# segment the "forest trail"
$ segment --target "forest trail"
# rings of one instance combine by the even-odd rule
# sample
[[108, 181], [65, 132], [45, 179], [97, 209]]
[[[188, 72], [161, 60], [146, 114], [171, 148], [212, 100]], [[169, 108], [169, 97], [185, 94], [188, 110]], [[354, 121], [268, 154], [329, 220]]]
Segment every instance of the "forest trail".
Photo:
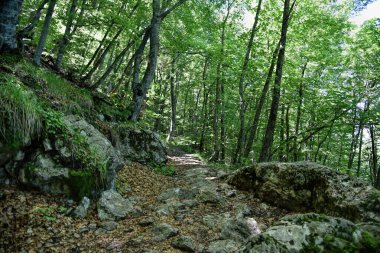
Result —
[[138, 164], [127, 165], [119, 174], [120, 182], [126, 187], [117, 189], [125, 198], [133, 202], [139, 211], [136, 216], [116, 221], [100, 221], [96, 212], [96, 205], [92, 203], [91, 210], [85, 219], [74, 219], [65, 215], [62, 210], [76, 205], [66, 199], [43, 195], [33, 191], [22, 191], [13, 187], [6, 187], [2, 189], [2, 200], [0, 208], [9, 218], [12, 214], [16, 219], [9, 221], [10, 226], [5, 231], [3, 239], [0, 243], [4, 245], [7, 240], [17, 245], [17, 250], [12, 252], [151, 252], [235, 252], [242, 242], [242, 237], [247, 236], [244, 231], [239, 225], [238, 220], [252, 218], [257, 224], [257, 229], [263, 230], [289, 212], [263, 203], [247, 192], [238, 191], [224, 182], [225, 172], [205, 165], [196, 155], [178, 152], [169, 156], [169, 166], [174, 166], [176, 172], [173, 177], [164, 176]]

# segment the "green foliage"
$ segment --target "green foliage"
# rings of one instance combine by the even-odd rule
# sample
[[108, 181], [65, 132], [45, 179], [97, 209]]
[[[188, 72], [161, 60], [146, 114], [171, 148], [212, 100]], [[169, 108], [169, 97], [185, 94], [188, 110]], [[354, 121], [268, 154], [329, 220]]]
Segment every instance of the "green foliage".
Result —
[[153, 168], [153, 172], [154, 170], [155, 172], [165, 176], [169, 176], [171, 177], [175, 175], [175, 167], [173, 165], [169, 165], [165, 164], [166, 165], [156, 164], [150, 164], [149, 167]]
[[42, 120], [40, 108], [40, 105], [35, 95], [24, 86], [13, 76], [5, 74], [0, 76], [0, 140], [4, 140], [6, 144], [16, 149], [24, 142], [32, 139], [40, 134], [42, 124]]
[[55, 215], [55, 209], [51, 207], [38, 207], [33, 210], [35, 212], [43, 215], [43, 218], [49, 221], [56, 221], [57, 219], [57, 217]]

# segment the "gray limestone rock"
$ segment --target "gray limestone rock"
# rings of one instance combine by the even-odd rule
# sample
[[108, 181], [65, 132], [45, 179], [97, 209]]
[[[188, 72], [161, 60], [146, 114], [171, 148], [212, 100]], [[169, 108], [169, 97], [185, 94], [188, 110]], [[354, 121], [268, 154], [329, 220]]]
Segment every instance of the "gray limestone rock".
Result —
[[195, 250], [196, 250], [194, 241], [191, 237], [187, 236], [182, 236], [178, 238], [173, 240], [171, 244], [172, 247], [176, 249], [178, 249], [185, 252], [195, 252]]
[[160, 242], [172, 237], [176, 236], [179, 232], [179, 230], [175, 228], [168, 224], [164, 223], [162, 223], [155, 225], [152, 229], [152, 237], [153, 241], [155, 241]]
[[262, 163], [240, 169], [228, 179], [229, 183], [243, 190], [251, 190], [255, 196], [265, 201], [284, 208], [294, 211], [310, 211], [324, 213], [335, 216], [343, 217], [355, 221], [373, 221], [380, 222], [380, 191], [379, 191], [359, 180], [317, 164], [308, 162], [286, 163], [276, 163]]
[[97, 208], [98, 210], [98, 215], [101, 220], [119, 220], [126, 217], [131, 216], [135, 213], [135, 211], [132, 203], [125, 199], [118, 193], [114, 190], [108, 190], [103, 192], [102, 193], [100, 199], [99, 199]]
[[88, 209], [90, 205], [90, 199], [86, 197], [83, 197], [81, 202], [73, 211], [72, 215], [76, 218], [80, 218], [82, 219], [86, 217]]

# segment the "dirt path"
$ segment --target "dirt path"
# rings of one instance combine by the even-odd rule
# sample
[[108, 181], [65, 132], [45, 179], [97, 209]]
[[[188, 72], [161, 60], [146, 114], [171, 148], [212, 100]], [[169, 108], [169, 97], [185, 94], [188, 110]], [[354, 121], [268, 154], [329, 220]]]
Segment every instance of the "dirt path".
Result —
[[[119, 191], [125, 198], [132, 199], [141, 211], [139, 217], [129, 218], [116, 222], [103, 222], [98, 219], [96, 213], [96, 205], [92, 203], [92, 209], [86, 218], [82, 220], [68, 217], [64, 214], [74, 204], [66, 199], [43, 195], [37, 192], [29, 191], [22, 191], [14, 187], [0, 187], [1, 234], [0, 243], [0, 252], [137, 252], [182, 252], [186, 249], [195, 252], [234, 252], [242, 244], [247, 232], [239, 225], [242, 220], [251, 218], [258, 224], [258, 228], [262, 230], [279, 218], [286, 214], [286, 211], [267, 205], [254, 198], [248, 193], [235, 190], [221, 179], [225, 172], [208, 167], [192, 154], [177, 153], [169, 156], [169, 164], [175, 167], [176, 174], [172, 177], [166, 177], [153, 172], [145, 167], [137, 164], [126, 166], [119, 174]], [[167, 229], [174, 231], [165, 235]]]

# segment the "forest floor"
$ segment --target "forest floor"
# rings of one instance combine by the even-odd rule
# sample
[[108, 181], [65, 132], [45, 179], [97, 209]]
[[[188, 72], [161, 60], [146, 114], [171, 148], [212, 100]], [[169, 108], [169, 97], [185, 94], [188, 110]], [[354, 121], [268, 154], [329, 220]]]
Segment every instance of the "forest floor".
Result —
[[[175, 168], [175, 174], [171, 177], [161, 175], [137, 163], [126, 167], [119, 174], [120, 180], [128, 187], [120, 192], [126, 198], [134, 197], [137, 206], [141, 207], [142, 213], [139, 217], [120, 220], [116, 223], [99, 221], [96, 212], [96, 204], [92, 203], [90, 211], [85, 219], [76, 219], [66, 216], [67, 210], [76, 204], [66, 198], [48, 195], [33, 191], [22, 190], [13, 186], [0, 186], [0, 252], [137, 252], [182, 252], [173, 248], [171, 244], [174, 239], [184, 236], [190, 236], [194, 243], [195, 252], [203, 252], [211, 242], [219, 239], [221, 230], [222, 219], [235, 216], [242, 212], [256, 220], [262, 231], [287, 213], [285, 210], [263, 203], [247, 192], [236, 190], [224, 182], [226, 172], [207, 166], [195, 155], [176, 150], [169, 155], [169, 164]], [[152, 229], [155, 225], [165, 223], [179, 230], [177, 235], [160, 242], [154, 240]], [[199, 190], [205, 194], [200, 198], [191, 194], [194, 189]]]

